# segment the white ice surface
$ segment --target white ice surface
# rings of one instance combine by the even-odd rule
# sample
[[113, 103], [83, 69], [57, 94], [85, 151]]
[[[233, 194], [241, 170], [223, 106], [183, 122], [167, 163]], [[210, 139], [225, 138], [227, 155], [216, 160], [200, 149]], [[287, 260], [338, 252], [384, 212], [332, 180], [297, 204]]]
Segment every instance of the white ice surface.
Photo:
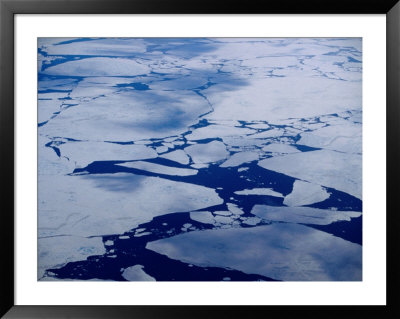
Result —
[[[56, 237], [38, 238], [38, 279], [43, 277], [45, 270], [51, 268], [59, 268], [69, 262], [84, 260], [89, 256], [98, 255], [102, 255], [106, 252], [101, 238], [99, 237], [88, 238], [76, 236], [58, 236]], [[43, 279], [47, 281], [47, 278]]]
[[273, 143], [271, 144], [269, 144], [263, 147], [262, 150], [266, 152], [279, 153], [295, 153], [300, 152], [298, 149], [293, 146], [287, 144]]
[[246, 163], [260, 159], [259, 158], [259, 154], [256, 152], [241, 152], [233, 154], [228, 160], [227, 160], [220, 165], [220, 167], [235, 167], [241, 165], [241, 164]]
[[123, 270], [122, 277], [129, 281], [155, 281], [155, 279], [146, 273], [145, 272], [142, 265], [136, 265], [127, 268]]
[[49, 75], [78, 76], [132, 76], [150, 73], [150, 69], [146, 66], [132, 59], [120, 58], [90, 57], [85, 59], [72, 61], [68, 61], [64, 63], [55, 65], [47, 68], [43, 73]]
[[[185, 212], [222, 204], [223, 200], [218, 196], [215, 190], [201, 186], [180, 182], [169, 181], [161, 178], [140, 176], [129, 174], [118, 173], [114, 174], [82, 175], [77, 176], [47, 175], [39, 175], [39, 181], [40, 185], [38, 197], [39, 214], [38, 219], [38, 232], [40, 237], [47, 236], [64, 235], [91, 236], [113, 234], [121, 234], [136, 227], [140, 224], [150, 221], [154, 217], [175, 212]], [[153, 200], [156, 193], [157, 201]]]
[[235, 191], [234, 193], [238, 195], [265, 195], [277, 197], [283, 197], [283, 195], [282, 194], [277, 192], [270, 188], [255, 188], [253, 189], [247, 189], [239, 191]]
[[271, 224], [272, 225], [245, 228], [215, 229], [188, 233], [147, 243], [146, 248], [168, 256], [170, 258], [201, 266], [209, 266], [226, 267], [239, 270], [249, 274], [259, 274], [275, 279], [290, 281], [361, 281], [361, 274], [362, 251], [361, 246], [312, 228], [295, 224]]
[[185, 151], [192, 159], [196, 164], [201, 164], [215, 162], [225, 159], [229, 154], [226, 149], [225, 145], [221, 142], [217, 141], [213, 141], [206, 144], [197, 144], [189, 146], [184, 149]]
[[68, 157], [70, 161], [78, 167], [85, 167], [89, 164], [95, 161], [110, 161], [114, 160], [123, 161], [156, 158], [157, 154], [153, 149], [142, 145], [131, 145], [133, 144], [123, 145], [114, 143], [102, 142], [87, 142], [83, 141], [81, 142], [68, 142], [59, 146], [61, 155]]
[[266, 169], [279, 172], [284, 174], [327, 187], [330, 187], [347, 193], [361, 199], [362, 187], [362, 159], [361, 155], [355, 154], [348, 154], [325, 150], [297, 153], [276, 157], [264, 159], [259, 162], [260, 166]]
[[190, 218], [195, 221], [197, 221], [201, 223], [210, 224], [214, 224], [215, 222], [214, 217], [211, 212], [207, 211], [198, 211], [194, 212], [190, 212]]
[[236, 205], [232, 203], [227, 203], [227, 207], [230, 212], [235, 215], [241, 215], [245, 213]]
[[313, 147], [333, 150], [350, 153], [362, 153], [362, 125], [353, 123], [347, 120], [348, 123], [340, 125], [333, 125], [325, 127], [309, 132], [302, 133], [300, 139], [297, 144], [310, 146]]
[[284, 207], [260, 205], [255, 205], [252, 210], [251, 213], [263, 219], [270, 221], [297, 223], [320, 225], [327, 225], [339, 221], [350, 221], [350, 218], [353, 218], [361, 216], [361, 212], [347, 211], [343, 211], [320, 209], [308, 207]]
[[172, 167], [158, 164], [142, 161], [137, 161], [133, 162], [130, 162], [118, 164], [116, 165], [130, 168], [134, 168], [151, 172], [159, 174], [182, 176], [196, 175], [198, 172], [197, 170], [191, 169]]
[[308, 205], [326, 200], [330, 195], [326, 190], [319, 185], [299, 180], [296, 180], [293, 185], [293, 189], [291, 193], [285, 196], [283, 203], [288, 206], [299, 206]]
[[196, 129], [190, 134], [185, 137], [189, 140], [198, 140], [212, 138], [231, 136], [239, 136], [254, 133], [254, 130], [246, 128], [242, 128], [229, 126], [219, 125], [210, 125]]
[[182, 150], [176, 150], [159, 156], [179, 163], [184, 165], [189, 164], [189, 159], [186, 153]]
[[298, 118], [302, 118], [339, 112], [351, 109], [357, 109], [361, 108], [361, 82], [334, 81], [330, 79], [321, 77], [300, 76], [295, 76], [276, 78], [248, 78], [247, 84], [232, 91], [221, 92], [218, 88], [213, 86], [203, 91], [214, 108], [214, 112], [206, 116], [210, 119], [225, 119], [250, 120], [268, 119], [269, 122], [277, 119]]

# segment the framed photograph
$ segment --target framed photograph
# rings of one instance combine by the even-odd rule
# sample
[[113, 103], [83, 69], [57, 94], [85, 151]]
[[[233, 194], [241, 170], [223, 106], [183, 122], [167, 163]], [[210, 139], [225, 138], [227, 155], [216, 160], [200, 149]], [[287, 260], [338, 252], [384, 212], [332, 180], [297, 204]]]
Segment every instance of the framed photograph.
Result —
[[400, 313], [397, 305], [395, 243], [399, 242], [394, 202], [398, 159], [400, 5], [395, 1], [346, 1], [346, 5], [333, 1], [289, 1], [226, 7], [217, 3], [190, 4], [182, 1], [14, 1], [1, 1], [1, 135], [4, 190], [2, 276], [1, 314], [6, 318], [61, 318], [202, 317], [207, 316], [224, 317], [255, 310], [267, 315], [319, 316], [321, 311], [344, 317], [372, 313], [388, 319]]

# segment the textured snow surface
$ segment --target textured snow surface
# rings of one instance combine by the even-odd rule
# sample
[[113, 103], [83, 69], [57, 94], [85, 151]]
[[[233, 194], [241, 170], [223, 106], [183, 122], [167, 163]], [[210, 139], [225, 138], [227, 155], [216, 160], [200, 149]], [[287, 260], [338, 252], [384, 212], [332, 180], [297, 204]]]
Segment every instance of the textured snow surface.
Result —
[[185, 152], [189, 155], [196, 164], [210, 163], [219, 161], [227, 158], [229, 154], [226, 149], [225, 145], [221, 142], [217, 141], [213, 141], [206, 144], [197, 144], [189, 146], [185, 148]]
[[277, 279], [289, 281], [324, 281], [329, 280], [348, 281], [361, 280], [361, 246], [323, 232], [305, 226], [293, 224], [270, 224], [272, 225], [247, 228], [236, 228], [193, 232], [148, 243], [147, 248], [174, 259], [201, 266], [213, 266], [234, 268], [249, 274], [258, 274]]

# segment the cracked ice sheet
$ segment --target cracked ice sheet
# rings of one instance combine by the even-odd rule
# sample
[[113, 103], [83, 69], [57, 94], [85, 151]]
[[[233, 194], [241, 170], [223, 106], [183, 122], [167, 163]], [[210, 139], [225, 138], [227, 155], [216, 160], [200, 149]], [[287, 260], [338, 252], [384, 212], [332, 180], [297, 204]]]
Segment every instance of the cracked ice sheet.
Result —
[[68, 43], [63, 43], [66, 39], [59, 39], [50, 43], [45, 41], [44, 38], [39, 38], [38, 45], [41, 49], [49, 55], [86, 55], [109, 56], [132, 56], [138, 53], [142, 53], [146, 51], [146, 42], [142, 39], [121, 38], [119, 39], [112, 38], [102, 39], [88, 39], [84, 41], [80, 41]]
[[295, 153], [300, 152], [298, 149], [291, 145], [285, 144], [271, 143], [261, 149], [266, 152], [279, 153]]
[[295, 224], [271, 224], [271, 225], [248, 228], [214, 229], [188, 233], [147, 243], [146, 248], [168, 256], [170, 258], [204, 267], [212, 266], [225, 267], [242, 271], [248, 274], [258, 274], [279, 280], [292, 281], [360, 281], [362, 273], [361, 269], [362, 255], [361, 246], [312, 228]]
[[136, 265], [127, 268], [123, 270], [122, 277], [129, 281], [155, 281], [155, 279], [146, 273], [143, 269], [144, 265]]
[[116, 164], [116, 165], [130, 168], [134, 168], [151, 172], [159, 174], [173, 175], [178, 176], [186, 176], [195, 175], [199, 172], [197, 170], [193, 169], [180, 168], [167, 166], [153, 163], [141, 161], [137, 161], [139, 162], [131, 162], [119, 164]]
[[[38, 175], [40, 185], [38, 199], [38, 232], [40, 237], [68, 234], [87, 237], [111, 234], [121, 234], [136, 227], [140, 224], [150, 221], [153, 217], [176, 212], [186, 212], [224, 203], [214, 189], [187, 183], [170, 181], [156, 177], [148, 177], [131, 174], [119, 173], [115, 174], [101, 174], [68, 176], [50, 175]], [[158, 201], [153, 201], [156, 193]]]
[[362, 200], [362, 156], [357, 154], [346, 154], [328, 150], [314, 151], [290, 154], [282, 156], [264, 159], [257, 164], [266, 169], [278, 172], [290, 176], [324, 186], [333, 188], [337, 190], [345, 192]]
[[220, 165], [220, 167], [234, 167], [239, 166], [244, 163], [246, 163], [260, 159], [259, 158], [259, 154], [255, 152], [240, 152], [232, 155], [230, 158]]
[[336, 125], [332, 125], [315, 130], [311, 132], [306, 132], [301, 134], [301, 138], [297, 142], [297, 144], [302, 145], [339, 151], [349, 153], [362, 153], [362, 125], [346, 121], [348, 123]]
[[229, 155], [228, 150], [227, 152], [225, 145], [221, 142], [217, 141], [213, 141], [206, 144], [197, 144], [186, 147], [184, 150], [192, 159], [196, 164], [202, 164], [220, 161], [228, 157]]
[[338, 81], [325, 78], [304, 77], [299, 76], [297, 77], [268, 78], [258, 79], [249, 78], [246, 85], [233, 91], [221, 92], [217, 85], [202, 91], [214, 108], [214, 112], [209, 114], [204, 118], [217, 120], [229, 118], [235, 120], [244, 120], [249, 121], [254, 120], [267, 119], [272, 122], [279, 119], [296, 118], [303, 118], [326, 114], [341, 112], [350, 109], [361, 109], [361, 82], [354, 82]]
[[349, 221], [353, 218], [361, 216], [361, 212], [349, 211], [343, 211], [327, 210], [308, 207], [282, 207], [262, 205], [255, 205], [252, 210], [251, 213], [265, 220], [270, 221], [282, 222], [297, 223], [320, 225], [327, 225], [339, 221]]
[[283, 195], [282, 194], [275, 191], [271, 188], [255, 188], [253, 189], [247, 189], [239, 191], [235, 191], [234, 193], [238, 195], [265, 195], [277, 197], [283, 197]]
[[160, 157], [168, 159], [172, 161], [174, 161], [184, 165], [189, 164], [189, 158], [186, 153], [182, 150], [177, 150], [161, 155], [160, 156]]
[[60, 136], [60, 132], [65, 136], [79, 140], [100, 141], [108, 141], [127, 142], [176, 135], [187, 130], [187, 127], [196, 123], [199, 116], [210, 110], [210, 107], [204, 99], [193, 92], [188, 91], [178, 92], [163, 91], [155, 93], [151, 91], [138, 91], [132, 90], [97, 98], [67, 109], [43, 127], [43, 133], [52, 136]]
[[232, 136], [240, 136], [256, 132], [251, 129], [220, 125], [207, 125], [209, 126], [199, 128], [195, 130], [190, 134], [186, 135], [186, 140], [200, 140], [204, 139], [221, 137]]
[[323, 188], [319, 185], [306, 182], [300, 180], [296, 180], [293, 185], [293, 189], [291, 193], [285, 196], [283, 203], [288, 206], [298, 206], [309, 205], [315, 203], [321, 202], [325, 200], [330, 197], [330, 194]]
[[[42, 278], [46, 269], [53, 268], [58, 268], [69, 262], [84, 260], [89, 256], [98, 255], [102, 255], [106, 253], [101, 237], [87, 238], [75, 236], [56, 236], [58, 237], [38, 238], [38, 279]], [[48, 280], [45, 276], [44, 280]]]
[[151, 69], [133, 59], [119, 58], [93, 57], [84, 59], [69, 61], [46, 68], [42, 73], [47, 75], [76, 76], [81, 76], [85, 77], [90, 76], [132, 76], [150, 73]]
[[62, 156], [68, 157], [71, 163], [75, 163], [76, 167], [82, 168], [95, 161], [110, 161], [114, 160], [123, 161], [157, 158], [157, 153], [152, 149], [143, 145], [126, 145], [104, 142], [68, 142], [59, 146], [60, 151]]

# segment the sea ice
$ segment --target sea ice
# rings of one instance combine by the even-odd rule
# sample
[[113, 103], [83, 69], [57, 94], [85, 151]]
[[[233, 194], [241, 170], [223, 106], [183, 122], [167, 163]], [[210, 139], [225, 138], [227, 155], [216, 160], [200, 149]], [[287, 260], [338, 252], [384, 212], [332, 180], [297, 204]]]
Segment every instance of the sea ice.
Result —
[[179, 163], [184, 165], [189, 164], [189, 159], [186, 153], [182, 150], [176, 150], [159, 156]]
[[225, 159], [229, 154], [226, 149], [225, 145], [221, 142], [217, 141], [213, 141], [206, 144], [197, 144], [189, 146], [184, 149], [185, 151], [192, 159], [196, 164], [201, 164], [215, 162]]
[[283, 197], [283, 195], [282, 194], [277, 192], [270, 188], [255, 188], [253, 189], [247, 189], [239, 191], [235, 191], [234, 193], [238, 195], [264, 195], [278, 197]]
[[197, 221], [201, 223], [210, 224], [214, 224], [215, 222], [214, 216], [213, 216], [211, 212], [207, 211], [196, 211], [194, 212], [190, 212], [190, 218], [195, 221]]
[[127, 268], [123, 270], [122, 277], [123, 277], [128, 281], [155, 281], [155, 279], [147, 274], [143, 269], [145, 267], [141, 265], [136, 265]]
[[327, 225], [337, 221], [350, 221], [350, 218], [355, 218], [361, 216], [361, 212], [320, 209], [308, 207], [281, 207], [277, 206], [255, 205], [252, 210], [251, 213], [263, 219], [270, 221], [297, 223], [320, 225]]
[[294, 183], [292, 192], [285, 196], [283, 203], [288, 206], [299, 206], [308, 205], [326, 200], [330, 195], [326, 190], [319, 185], [299, 180], [296, 180]]
[[174, 175], [179, 176], [183, 176], [196, 175], [199, 171], [192, 169], [180, 168], [162, 165], [143, 161], [136, 161], [134, 162], [130, 162], [119, 164], [116, 165], [120, 166], [138, 169], [151, 172], [158, 174]]
[[289, 281], [360, 281], [362, 277], [362, 251], [361, 246], [312, 228], [296, 224], [277, 224], [247, 228], [214, 229], [188, 233], [147, 243], [146, 248], [168, 256], [170, 258], [201, 266], [225, 267], [242, 271], [248, 274], [259, 274], [275, 279]]
[[362, 159], [361, 155], [355, 154], [348, 154], [327, 150], [319, 150], [315, 151], [297, 153], [276, 157], [268, 158], [261, 161], [257, 164], [266, 169], [279, 172], [287, 175], [307, 181], [327, 187], [334, 188], [352, 195], [360, 199], [363, 197], [361, 195], [362, 185], [361, 181], [362, 177]]
[[246, 163], [260, 159], [259, 158], [259, 154], [255, 152], [240, 152], [232, 155], [230, 158], [220, 165], [220, 167], [234, 167], [239, 166], [244, 163]]

